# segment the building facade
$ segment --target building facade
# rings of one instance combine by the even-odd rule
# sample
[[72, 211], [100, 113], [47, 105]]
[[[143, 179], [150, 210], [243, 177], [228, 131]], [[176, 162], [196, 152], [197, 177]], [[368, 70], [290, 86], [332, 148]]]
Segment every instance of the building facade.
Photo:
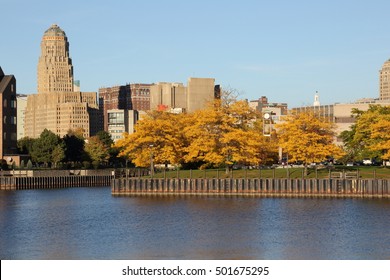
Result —
[[335, 132], [336, 136], [335, 141], [336, 144], [343, 145], [342, 140], [339, 136], [343, 131], [348, 130], [356, 121], [352, 114], [353, 109], [356, 109], [364, 111], [368, 110], [370, 105], [390, 106], [390, 100], [366, 99], [362, 99], [352, 103], [337, 103], [329, 105], [311, 106], [292, 108], [289, 113], [312, 112], [318, 117], [323, 118], [327, 121], [335, 124]]
[[179, 109], [183, 111], [187, 106], [186, 102], [187, 96], [186, 87], [181, 83], [174, 83], [160, 82], [150, 87], [150, 110], [166, 110]]
[[197, 110], [203, 109], [209, 105], [216, 97], [218, 94], [220, 97], [220, 94], [216, 92], [215, 79], [211, 78], [189, 78], [187, 85], [187, 111], [191, 113]]
[[102, 115], [101, 122], [102, 127], [105, 131], [109, 131], [109, 121], [108, 110], [126, 110], [143, 111], [150, 110], [150, 89], [153, 84], [147, 84], [137, 83], [135, 84], [128, 84], [119, 86], [107, 87], [103, 87], [99, 89], [99, 108]]
[[107, 111], [108, 117], [108, 131], [111, 135], [111, 138], [115, 141], [119, 140], [119, 139], [123, 138], [123, 133], [127, 132], [128, 133], [134, 133], [134, 128], [136, 123], [138, 119], [138, 111], [133, 110], [117, 109], [112, 109]]
[[133, 84], [130, 84], [130, 92], [131, 106], [131, 110], [140, 111], [145, 111], [150, 110], [150, 89], [152, 85], [153, 84], [148, 84], [137, 83]]
[[380, 71], [379, 72], [379, 99], [381, 100], [385, 100], [390, 99], [390, 59], [383, 64], [383, 65]]
[[289, 113], [296, 114], [297, 114], [305, 112], [312, 113], [316, 116], [320, 118], [324, 119], [328, 122], [334, 122], [334, 106], [336, 106], [332, 104], [330, 105], [308, 106], [292, 108]]
[[37, 138], [45, 128], [62, 137], [67, 134], [69, 130], [82, 129], [86, 138], [97, 133], [100, 129], [99, 122], [99, 108], [96, 92], [88, 92], [74, 91], [74, 84], [72, 60], [69, 55], [69, 44], [66, 34], [61, 28], [56, 25], [52, 25], [43, 35], [41, 43], [41, 53], [38, 64], [38, 94], [28, 95], [25, 113], [25, 136]]
[[5, 75], [3, 71], [0, 66], [0, 108], [1, 112], [0, 131], [0, 153], [1, 159], [8, 155], [12, 155], [17, 154], [17, 111], [16, 88], [16, 80], [14, 75]]
[[16, 99], [17, 97], [17, 138], [18, 140], [24, 137], [25, 117], [25, 112], [27, 104], [27, 100], [28, 96], [24, 94], [17, 94]]
[[219, 85], [215, 85], [215, 80], [211, 78], [189, 78], [186, 87], [181, 83], [172, 83], [160, 82], [152, 86], [150, 92], [150, 110], [165, 110], [173, 112], [188, 112], [190, 113], [200, 109], [204, 109], [206, 107], [216, 98], [220, 98], [220, 89]]

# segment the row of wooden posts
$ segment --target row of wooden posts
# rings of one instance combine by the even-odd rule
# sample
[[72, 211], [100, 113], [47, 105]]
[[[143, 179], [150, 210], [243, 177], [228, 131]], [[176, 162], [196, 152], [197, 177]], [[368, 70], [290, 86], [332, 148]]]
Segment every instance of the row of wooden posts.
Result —
[[326, 179], [263, 179], [259, 178], [253, 179], [175, 179], [163, 179], [153, 178], [149, 179], [121, 178], [123, 179], [113, 179], [111, 187], [112, 195], [215, 195], [240, 195], [263, 196], [297, 196], [342, 197], [367, 197], [390, 198], [390, 180], [378, 179], [334, 179], [330, 178]]
[[282, 179], [270, 178], [238, 179], [228, 178], [224, 179], [210, 178], [204, 178], [200, 179], [190, 178], [183, 179], [177, 178], [147, 178], [127, 177], [115, 178], [114, 174], [103, 176], [72, 176], [18, 177], [8, 176], [0, 177], [0, 190], [46, 189], [70, 187], [88, 187], [111, 186], [112, 195], [192, 195], [196, 194], [201, 195], [243, 195], [266, 196], [314, 196], [337, 197], [367, 197], [390, 198], [390, 180], [386, 179], [370, 179], [338, 178], [316, 179], [296, 179], [286, 178]]
[[99, 176], [94, 175], [90, 176], [53, 176], [17, 177], [12, 177], [10, 176], [0, 177], [0, 190], [14, 190], [37, 189], [50, 189], [72, 187], [91, 187], [110, 186], [113, 176], [106, 175], [104, 176]]

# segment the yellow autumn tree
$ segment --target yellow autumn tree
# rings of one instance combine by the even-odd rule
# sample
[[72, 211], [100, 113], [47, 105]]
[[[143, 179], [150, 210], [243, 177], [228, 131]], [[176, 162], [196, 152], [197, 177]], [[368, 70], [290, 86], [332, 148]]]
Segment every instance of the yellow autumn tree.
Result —
[[153, 111], [137, 123], [134, 134], [125, 134], [123, 139], [116, 142], [115, 147], [120, 149], [119, 156], [129, 159], [137, 166], [148, 167], [153, 156], [153, 162], [162, 164], [171, 163], [171, 164], [199, 166], [203, 168], [225, 166], [229, 168], [232, 164], [253, 165], [264, 164], [276, 150], [275, 146], [262, 135], [261, 124], [261, 119], [257, 113], [249, 107], [247, 102], [242, 101], [226, 104], [218, 100], [205, 109], [197, 111], [191, 114], [181, 114], [177, 115], [166, 112]]
[[389, 160], [390, 158], [390, 136], [389, 132], [390, 126], [390, 116], [388, 115], [381, 116], [383, 117], [371, 126], [371, 138], [374, 142], [370, 145], [370, 149], [375, 151], [379, 151], [381, 154], [381, 158], [384, 160]]
[[105, 164], [108, 162], [109, 158], [109, 147], [108, 147], [100, 140], [98, 136], [93, 136], [89, 138], [85, 145], [85, 151], [92, 161], [93, 165], [96, 167], [100, 164]]
[[183, 137], [183, 125], [186, 119], [186, 114], [178, 115], [160, 111], [150, 111], [145, 117], [136, 124], [134, 133], [130, 134], [125, 134], [123, 139], [118, 140], [114, 146], [120, 149], [119, 156], [130, 159], [136, 166], [143, 167], [149, 166], [151, 157], [153, 157], [154, 163], [161, 164], [180, 164], [183, 160], [183, 146], [187, 143]]
[[390, 128], [389, 124], [390, 118], [390, 106], [370, 105], [368, 110], [364, 111], [356, 109], [353, 109], [352, 114], [356, 119], [355, 124], [351, 126], [349, 130], [342, 132], [341, 136], [344, 142], [345, 147], [351, 156], [350, 157], [354, 160], [362, 160], [365, 158], [376, 158], [389, 159], [389, 148], [388, 144], [390, 144], [388, 133]]
[[267, 159], [263, 152], [271, 150], [271, 145], [266, 142], [262, 132], [255, 128], [262, 127], [255, 124], [258, 119], [257, 113], [248, 106], [247, 102], [243, 101], [239, 101], [228, 105], [223, 105], [220, 101], [217, 101], [204, 110], [200, 110], [191, 115], [192, 125], [186, 127], [184, 131], [189, 144], [185, 149], [187, 153], [184, 157], [187, 162], [199, 162], [204, 163], [202, 167], [226, 165], [227, 170], [233, 163], [248, 165], [258, 165]]
[[335, 144], [333, 142], [335, 134], [334, 131], [334, 125], [314, 115], [313, 113], [303, 113], [287, 116], [284, 121], [276, 126], [278, 141], [280, 147], [287, 152], [291, 161], [300, 161], [304, 162], [305, 166], [309, 163], [322, 161], [329, 157], [340, 158], [343, 154], [342, 149]]

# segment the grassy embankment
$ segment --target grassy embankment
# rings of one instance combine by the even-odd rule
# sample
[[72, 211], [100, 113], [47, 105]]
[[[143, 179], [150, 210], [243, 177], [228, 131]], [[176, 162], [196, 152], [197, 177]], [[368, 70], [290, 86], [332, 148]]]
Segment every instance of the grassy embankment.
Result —
[[329, 176], [336, 178], [341, 176], [344, 177], [344, 174], [352, 178], [356, 178], [357, 176], [362, 179], [367, 178], [390, 179], [390, 168], [379, 167], [375, 166], [356, 166], [352, 167], [340, 166], [336, 166], [331, 169], [325, 168], [319, 168], [316, 170], [313, 168], [308, 168], [307, 175], [305, 175], [304, 168], [280, 168], [272, 169], [242, 170], [244, 169], [230, 171], [227, 175], [224, 169], [191, 170], [165, 171], [156, 172], [153, 176], [153, 178], [329, 178]]

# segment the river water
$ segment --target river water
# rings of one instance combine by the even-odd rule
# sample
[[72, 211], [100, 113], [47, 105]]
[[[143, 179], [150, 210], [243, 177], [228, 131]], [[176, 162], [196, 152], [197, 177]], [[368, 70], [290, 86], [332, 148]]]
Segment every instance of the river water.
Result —
[[370, 199], [354, 199], [276, 198], [183, 196], [159, 197], [112, 197], [110, 188], [103, 188], [75, 188], [48, 190], [0, 191], [0, 259], [130, 259], [275, 259], [280, 260], [303, 259], [390, 259], [390, 200]]

